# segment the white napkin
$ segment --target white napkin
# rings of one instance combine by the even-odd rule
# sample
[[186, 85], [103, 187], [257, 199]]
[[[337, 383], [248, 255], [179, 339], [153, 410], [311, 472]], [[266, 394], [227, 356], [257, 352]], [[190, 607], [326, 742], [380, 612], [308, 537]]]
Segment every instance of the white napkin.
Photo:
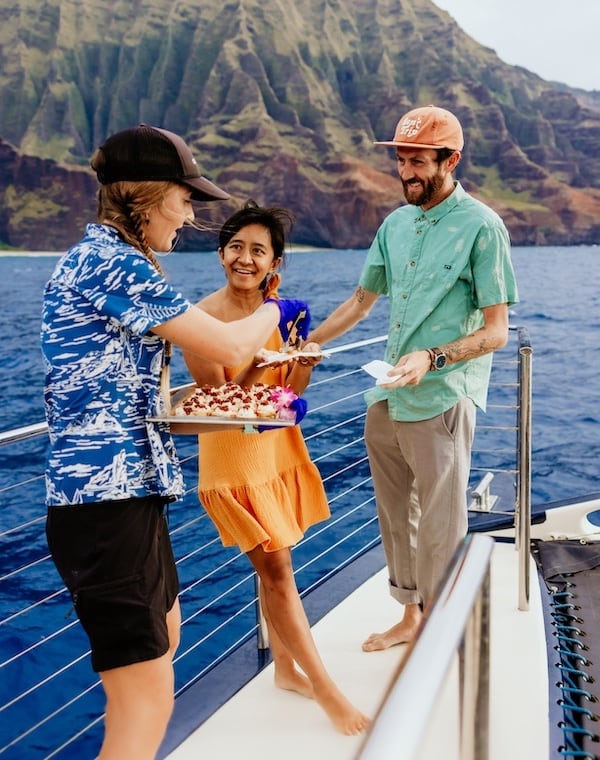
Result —
[[381, 385], [386, 383], [393, 382], [393, 378], [389, 377], [386, 373], [394, 367], [394, 366], [382, 360], [373, 360], [362, 366], [361, 368], [376, 379], [376, 385]]

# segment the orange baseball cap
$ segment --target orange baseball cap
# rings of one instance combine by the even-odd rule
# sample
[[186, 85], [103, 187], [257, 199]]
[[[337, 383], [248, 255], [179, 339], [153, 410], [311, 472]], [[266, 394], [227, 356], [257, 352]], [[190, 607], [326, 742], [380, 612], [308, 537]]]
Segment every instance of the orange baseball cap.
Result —
[[414, 109], [405, 114], [398, 122], [393, 139], [389, 141], [378, 141], [374, 143], [380, 145], [438, 149], [443, 148], [459, 151], [463, 150], [464, 142], [463, 132], [459, 121], [450, 111], [432, 105]]

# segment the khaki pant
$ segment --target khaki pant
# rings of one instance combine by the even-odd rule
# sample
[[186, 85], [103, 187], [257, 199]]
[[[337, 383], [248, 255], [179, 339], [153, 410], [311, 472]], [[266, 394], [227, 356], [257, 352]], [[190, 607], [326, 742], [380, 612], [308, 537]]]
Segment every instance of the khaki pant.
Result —
[[415, 422], [394, 421], [389, 418], [386, 400], [377, 403], [368, 408], [365, 427], [365, 439], [373, 480], [381, 532], [388, 570], [391, 596], [402, 604], [427, 603], [435, 593], [457, 548], [467, 531], [467, 491], [476, 414], [475, 407], [471, 399], [463, 399], [450, 409], [431, 419]]

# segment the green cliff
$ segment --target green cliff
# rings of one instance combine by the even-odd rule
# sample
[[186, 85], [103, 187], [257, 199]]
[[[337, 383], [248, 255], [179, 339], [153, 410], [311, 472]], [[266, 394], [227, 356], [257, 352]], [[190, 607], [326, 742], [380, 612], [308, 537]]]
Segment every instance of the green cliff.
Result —
[[521, 68], [508, 65], [462, 32], [449, 15], [427, 0], [208, 0], [15, 0], [0, 9], [0, 244], [29, 249], [60, 249], [77, 239], [86, 220], [94, 218], [96, 183], [86, 164], [95, 147], [111, 132], [143, 121], [180, 132], [193, 146], [204, 173], [233, 193], [233, 201], [200, 208], [208, 230], [185, 237], [185, 247], [214, 248], [214, 228], [244, 198], [290, 207], [297, 215], [294, 242], [335, 247], [366, 247], [383, 216], [401, 201], [402, 192], [389, 151], [371, 143], [391, 136], [398, 117], [413, 105], [434, 103], [454, 110], [465, 126], [466, 144], [458, 175], [465, 187], [503, 214], [515, 244], [567, 244], [600, 242], [600, 93], [585, 93], [547, 82]]

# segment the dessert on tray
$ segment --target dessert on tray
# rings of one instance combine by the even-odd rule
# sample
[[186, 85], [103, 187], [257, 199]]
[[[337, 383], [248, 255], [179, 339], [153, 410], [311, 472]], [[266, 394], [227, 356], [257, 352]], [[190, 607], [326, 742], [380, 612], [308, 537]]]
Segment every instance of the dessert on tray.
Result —
[[230, 381], [219, 387], [207, 386], [196, 387], [172, 408], [171, 415], [177, 417], [200, 417], [248, 419], [294, 420], [295, 412], [288, 407], [298, 397], [290, 387], [272, 386], [261, 383], [257, 383], [250, 387], [242, 387]]

